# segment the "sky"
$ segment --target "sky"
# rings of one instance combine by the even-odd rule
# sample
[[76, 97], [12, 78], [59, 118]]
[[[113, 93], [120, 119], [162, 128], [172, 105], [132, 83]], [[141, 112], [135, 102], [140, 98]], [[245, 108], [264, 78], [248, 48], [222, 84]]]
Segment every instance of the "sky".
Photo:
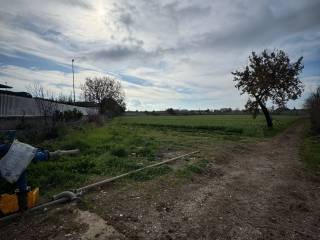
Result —
[[254, 51], [259, 53], [264, 49], [281, 49], [288, 53], [293, 62], [303, 55], [305, 68], [300, 77], [305, 86], [305, 91], [299, 100], [289, 102], [287, 106], [299, 108], [303, 106], [303, 101], [320, 83], [320, 0], [179, 0], [104, 0], [46, 0], [0, 0], [0, 83], [12, 86], [15, 91], [30, 91], [33, 84], [37, 82], [56, 94], [70, 95], [72, 91], [72, 75], [71, 60], [75, 58], [75, 84], [76, 98], [81, 99], [81, 86], [87, 77], [113, 76], [121, 81], [126, 97], [128, 110], [164, 110], [170, 107], [178, 109], [218, 109], [223, 107], [244, 108], [247, 96], [240, 96], [239, 92], [234, 86], [232, 71], [243, 68], [248, 62], [248, 56]]

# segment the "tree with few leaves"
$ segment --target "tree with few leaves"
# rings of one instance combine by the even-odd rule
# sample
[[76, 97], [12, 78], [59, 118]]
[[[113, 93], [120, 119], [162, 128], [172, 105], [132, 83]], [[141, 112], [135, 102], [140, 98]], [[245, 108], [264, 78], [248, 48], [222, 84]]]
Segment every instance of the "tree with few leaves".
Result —
[[242, 71], [231, 72], [234, 76], [235, 87], [242, 92], [240, 94], [248, 94], [249, 98], [245, 108], [253, 113], [254, 118], [258, 113], [260, 107], [264, 114], [267, 124], [270, 129], [273, 125], [272, 119], [266, 105], [268, 101], [269, 101], [276, 105], [280, 108], [284, 108], [286, 104], [289, 100], [295, 100], [300, 97], [303, 91], [303, 85], [298, 75], [302, 72], [303, 66], [302, 61], [303, 57], [301, 57], [295, 62], [291, 62], [287, 54], [281, 50], [276, 50], [270, 53], [266, 49], [259, 55], [254, 52], [249, 57], [249, 65]]
[[99, 108], [100, 114], [104, 112], [103, 106], [104, 108], [104, 103], [107, 99], [111, 99], [117, 103], [121, 108], [125, 110], [126, 106], [125, 101], [125, 96], [120, 82], [114, 78], [113, 78], [109, 76], [105, 77], [97, 78], [99, 77], [90, 78], [86, 78], [86, 82], [82, 85], [81, 89], [82, 89], [85, 100], [89, 102], [93, 102], [99, 104]]

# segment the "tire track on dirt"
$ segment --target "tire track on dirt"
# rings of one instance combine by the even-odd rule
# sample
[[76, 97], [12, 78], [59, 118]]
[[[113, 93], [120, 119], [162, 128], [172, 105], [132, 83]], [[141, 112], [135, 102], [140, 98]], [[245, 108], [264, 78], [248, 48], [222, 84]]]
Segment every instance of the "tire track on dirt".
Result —
[[[303, 165], [300, 159], [299, 153], [304, 127], [301, 123], [288, 129], [276, 137], [256, 144], [244, 145], [239, 144], [223, 151], [228, 156], [222, 156], [222, 161], [217, 158], [209, 163], [206, 176], [198, 177], [194, 182], [180, 186], [153, 196], [149, 200], [145, 200], [145, 205], [136, 202], [132, 204], [124, 199], [125, 205], [120, 210], [125, 215], [131, 216], [138, 212], [143, 212], [143, 216], [138, 222], [122, 221], [117, 218], [113, 220], [109, 218], [120, 232], [126, 231], [128, 238], [179, 239], [319, 239], [320, 228], [319, 219], [320, 214], [319, 203], [320, 196], [318, 191], [319, 183], [311, 181], [303, 169]], [[223, 173], [221, 177], [217, 177], [210, 173], [218, 170]]]

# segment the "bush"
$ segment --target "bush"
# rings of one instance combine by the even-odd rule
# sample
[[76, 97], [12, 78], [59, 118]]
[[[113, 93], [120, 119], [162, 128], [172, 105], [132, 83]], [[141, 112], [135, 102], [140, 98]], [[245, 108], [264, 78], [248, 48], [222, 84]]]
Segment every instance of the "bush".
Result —
[[63, 113], [61, 111], [57, 110], [53, 113], [52, 117], [52, 121], [56, 122], [61, 121], [63, 121]]
[[63, 121], [69, 122], [72, 121], [76, 121], [81, 119], [83, 115], [83, 113], [75, 108], [72, 110], [67, 110], [63, 112], [62, 112], [58, 110], [55, 111], [52, 116], [52, 121], [56, 122]]
[[306, 108], [309, 110], [311, 121], [312, 126], [311, 126], [314, 131], [319, 134], [320, 132], [320, 86], [319, 86], [316, 91], [312, 93], [306, 101]]
[[90, 123], [94, 123], [98, 126], [102, 126], [104, 122], [104, 120], [101, 115], [97, 114], [89, 114], [87, 117], [87, 121]]
[[171, 115], [175, 115], [176, 113], [173, 108], [168, 108], [166, 111], [167, 113]]
[[318, 170], [320, 170], [320, 138], [309, 133], [305, 135], [304, 141], [302, 155], [304, 160], [306, 164], [309, 169]]
[[72, 121], [76, 121], [81, 119], [83, 115], [84, 114], [75, 108], [72, 110], [68, 110], [63, 112], [63, 119], [67, 122]]

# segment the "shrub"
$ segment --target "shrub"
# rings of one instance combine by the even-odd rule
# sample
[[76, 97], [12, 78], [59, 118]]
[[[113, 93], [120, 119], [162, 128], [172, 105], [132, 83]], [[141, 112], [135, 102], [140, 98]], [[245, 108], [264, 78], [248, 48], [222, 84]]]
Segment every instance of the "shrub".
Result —
[[176, 113], [173, 108], [168, 108], [166, 111], [167, 113], [171, 115], [175, 115]]
[[320, 132], [320, 86], [319, 86], [316, 91], [312, 93], [306, 101], [305, 105], [306, 107], [309, 111], [311, 120], [312, 128], [315, 132], [319, 134]]
[[320, 170], [320, 138], [316, 136], [312, 136], [312, 135], [308, 133], [305, 137], [304, 140], [302, 155], [304, 160], [306, 164], [309, 169]]
[[89, 114], [87, 117], [87, 121], [90, 123], [94, 123], [98, 126], [102, 126], [104, 121], [101, 115], [97, 114]]
[[75, 108], [72, 110], [68, 110], [63, 112], [63, 119], [67, 122], [72, 121], [76, 121], [81, 119], [83, 115], [84, 114]]
[[57, 110], [53, 113], [52, 117], [52, 121], [58, 122], [56, 121], [62, 121], [63, 119], [63, 113], [61, 111]]

